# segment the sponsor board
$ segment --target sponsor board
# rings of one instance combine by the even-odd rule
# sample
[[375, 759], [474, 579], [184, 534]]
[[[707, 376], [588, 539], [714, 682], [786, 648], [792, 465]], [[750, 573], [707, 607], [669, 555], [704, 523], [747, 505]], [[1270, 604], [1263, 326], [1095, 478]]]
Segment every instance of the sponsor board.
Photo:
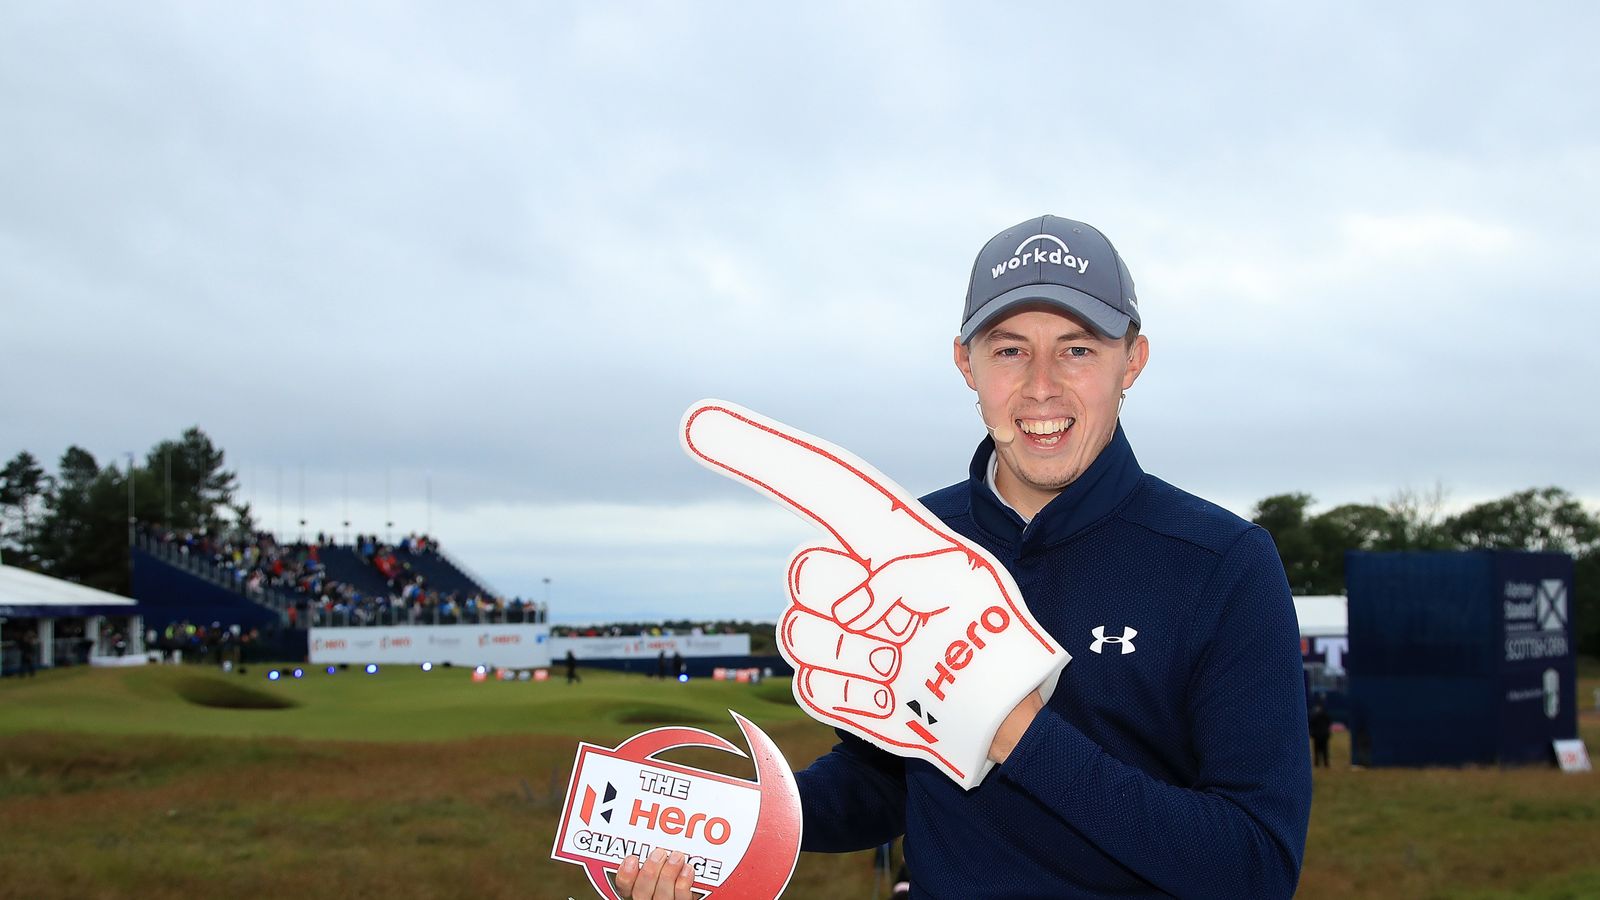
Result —
[[465, 666], [487, 665], [520, 668], [548, 667], [551, 663], [549, 625], [519, 624], [341, 627], [313, 627], [307, 638], [312, 664], [365, 663], [394, 664], [447, 663]]
[[1505, 661], [1512, 662], [1566, 658], [1571, 653], [1567, 626], [1568, 614], [1568, 591], [1566, 582], [1561, 578], [1535, 580], [1516, 579], [1505, 581], [1502, 592], [1502, 604], [1505, 638]]
[[1321, 663], [1330, 674], [1344, 673], [1349, 655], [1349, 640], [1347, 635], [1332, 635], [1328, 636], [1303, 637], [1299, 640], [1303, 664]]
[[769, 900], [778, 896], [787, 884], [799, 855], [800, 805], [795, 781], [780, 751], [760, 729], [737, 713], [732, 714], [749, 744], [758, 779], [753, 782], [655, 759], [660, 752], [683, 747], [709, 747], [744, 756], [737, 746], [707, 731], [685, 727], [664, 727], [636, 735], [613, 749], [580, 743], [551, 858], [582, 866], [600, 897], [617, 900], [610, 878], [630, 854], [644, 859], [656, 848], [684, 853], [695, 874], [695, 887], [714, 896]]
[[655, 659], [663, 653], [670, 659], [675, 653], [686, 658], [707, 657], [737, 657], [750, 655], [750, 636], [746, 634], [732, 635], [621, 636], [611, 637], [553, 637], [549, 639], [552, 658], [562, 659], [569, 649], [577, 660], [624, 659]]

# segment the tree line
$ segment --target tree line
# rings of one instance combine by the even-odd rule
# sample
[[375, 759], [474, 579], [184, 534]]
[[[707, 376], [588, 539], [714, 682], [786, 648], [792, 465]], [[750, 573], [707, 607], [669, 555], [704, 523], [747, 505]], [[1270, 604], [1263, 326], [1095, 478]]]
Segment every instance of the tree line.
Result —
[[1296, 594], [1343, 594], [1346, 551], [1405, 551], [1498, 549], [1565, 552], [1576, 560], [1570, 613], [1579, 652], [1600, 656], [1600, 519], [1562, 488], [1548, 487], [1523, 490], [1473, 506], [1455, 515], [1442, 515], [1443, 491], [1437, 488], [1430, 492], [1402, 491], [1383, 504], [1344, 504], [1313, 515], [1314, 497], [1305, 493], [1277, 494], [1261, 500], [1254, 508], [1252, 520], [1270, 532], [1277, 545], [1291, 589]]
[[176, 440], [162, 440], [149, 449], [141, 465], [108, 460], [104, 465], [82, 446], [69, 446], [51, 474], [29, 450], [19, 451], [0, 471], [0, 553], [7, 564], [125, 595], [131, 593], [129, 555], [130, 535], [134, 522], [195, 530], [252, 529], [254, 524], [248, 504], [236, 502], [237, 477], [224, 467], [225, 455], [199, 427], [190, 427]]
[[[197, 425], [174, 440], [161, 440], [146, 453], [142, 466], [101, 465], [90, 452], [74, 444], [64, 452], [54, 473], [47, 473], [32, 453], [20, 450], [0, 471], [0, 553], [8, 563], [118, 593], [129, 594], [130, 477], [133, 521], [195, 531], [252, 530], [255, 524], [248, 504], [236, 502], [237, 477], [224, 467], [225, 455]], [[1273, 536], [1295, 594], [1339, 594], [1344, 592], [1344, 560], [1346, 551], [1513, 549], [1568, 552], [1576, 565], [1572, 616], [1580, 651], [1600, 656], [1600, 519], [1562, 488], [1548, 487], [1521, 491], [1444, 516], [1443, 492], [1401, 491], [1382, 504], [1343, 504], [1313, 515], [1314, 497], [1306, 492], [1271, 495], [1254, 506], [1252, 519]]]

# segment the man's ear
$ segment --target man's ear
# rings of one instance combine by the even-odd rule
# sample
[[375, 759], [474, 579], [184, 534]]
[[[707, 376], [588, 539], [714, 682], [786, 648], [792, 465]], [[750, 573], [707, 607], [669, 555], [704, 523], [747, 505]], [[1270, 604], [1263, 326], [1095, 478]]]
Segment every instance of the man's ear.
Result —
[[953, 340], [953, 351], [955, 364], [970, 388], [976, 392], [977, 388], [972, 374], [970, 352], [970, 348], [960, 340], [959, 336]]
[[1147, 338], [1141, 334], [1135, 340], [1128, 353], [1128, 364], [1122, 380], [1122, 390], [1127, 390], [1134, 384], [1148, 362], [1149, 356], [1149, 344]]

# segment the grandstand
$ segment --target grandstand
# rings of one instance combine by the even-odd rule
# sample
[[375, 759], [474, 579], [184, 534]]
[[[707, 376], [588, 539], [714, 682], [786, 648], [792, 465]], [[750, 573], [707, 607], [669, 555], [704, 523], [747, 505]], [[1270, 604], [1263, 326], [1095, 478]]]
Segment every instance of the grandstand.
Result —
[[499, 595], [470, 574], [427, 536], [410, 535], [392, 546], [372, 536], [358, 536], [353, 544], [339, 544], [322, 534], [313, 542], [281, 543], [271, 532], [256, 532], [246, 538], [145, 527], [137, 533], [133, 548], [133, 595], [146, 610], [146, 621], [156, 627], [178, 620], [286, 628], [458, 624], [529, 624], [546, 622], [549, 611], [540, 603]]

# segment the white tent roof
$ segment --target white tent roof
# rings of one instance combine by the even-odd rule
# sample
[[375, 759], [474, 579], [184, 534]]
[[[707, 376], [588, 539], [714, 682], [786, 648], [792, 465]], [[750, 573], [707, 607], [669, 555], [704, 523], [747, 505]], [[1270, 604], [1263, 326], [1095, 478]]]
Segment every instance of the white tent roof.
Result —
[[1301, 637], [1334, 636], [1348, 635], [1348, 599], [1341, 595], [1294, 596], [1294, 599]]
[[106, 607], [135, 607], [136, 601], [119, 595], [6, 565], [0, 563], [0, 616], [24, 617], [85, 615], [114, 612]]

